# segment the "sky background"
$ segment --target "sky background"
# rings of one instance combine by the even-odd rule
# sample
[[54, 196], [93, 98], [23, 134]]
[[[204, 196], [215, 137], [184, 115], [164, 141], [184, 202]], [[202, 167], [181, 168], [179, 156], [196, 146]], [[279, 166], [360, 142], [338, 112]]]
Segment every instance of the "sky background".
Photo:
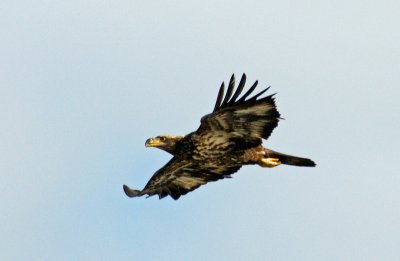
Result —
[[[0, 260], [400, 260], [400, 176], [399, 165], [400, 31], [400, 1], [156, 1], [96, 0], [46, 1], [2, 0], [0, 7]], [[230, 179], [208, 184], [178, 200], [151, 198], [127, 198], [123, 192], [122, 183], [141, 189], [154, 172], [169, 160], [170, 156], [163, 151], [144, 148], [146, 138], [166, 133], [183, 135], [196, 129], [202, 116], [212, 111], [220, 83], [228, 80], [233, 72], [239, 78], [245, 71], [249, 84], [258, 79], [261, 87], [272, 86], [270, 93], [277, 92], [278, 109], [284, 118], [265, 145], [277, 151], [311, 158], [319, 164], [315, 169], [281, 166], [270, 170], [250, 165], [243, 168]]]

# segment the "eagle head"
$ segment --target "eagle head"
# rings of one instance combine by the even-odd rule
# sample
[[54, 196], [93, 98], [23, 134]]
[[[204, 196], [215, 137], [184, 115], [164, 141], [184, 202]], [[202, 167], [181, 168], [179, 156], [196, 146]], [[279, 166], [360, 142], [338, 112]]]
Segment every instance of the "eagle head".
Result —
[[150, 138], [146, 140], [145, 145], [147, 147], [155, 147], [163, 150], [172, 154], [173, 155], [175, 154], [177, 142], [181, 140], [184, 137], [180, 136], [164, 135], [163, 135], [155, 137], [151, 138]]

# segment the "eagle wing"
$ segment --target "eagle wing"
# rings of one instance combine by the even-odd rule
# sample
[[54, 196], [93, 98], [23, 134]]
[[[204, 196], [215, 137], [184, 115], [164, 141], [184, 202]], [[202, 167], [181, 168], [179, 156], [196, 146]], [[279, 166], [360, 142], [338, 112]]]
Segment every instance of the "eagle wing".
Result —
[[262, 142], [262, 138], [266, 139], [269, 137], [281, 118], [276, 106], [274, 98], [274, 94], [260, 98], [269, 88], [269, 87], [256, 94], [251, 96], [258, 84], [258, 80], [248, 89], [246, 93], [239, 98], [244, 88], [246, 80], [246, 76], [244, 73], [235, 92], [235, 78], [233, 74], [226, 92], [224, 83], [221, 85], [213, 112], [204, 116], [201, 120], [201, 124], [194, 136], [201, 144], [208, 145], [227, 151], [239, 148], [244, 149], [260, 145]]
[[122, 186], [127, 196], [132, 197], [147, 195], [149, 196], [158, 195], [160, 199], [169, 195], [176, 200], [182, 195], [184, 195], [191, 191], [208, 182], [230, 177], [231, 174], [239, 170], [241, 166], [225, 166], [205, 164], [191, 160], [180, 159], [174, 156], [168, 163], [156, 172], [141, 191], [129, 188], [126, 184]]

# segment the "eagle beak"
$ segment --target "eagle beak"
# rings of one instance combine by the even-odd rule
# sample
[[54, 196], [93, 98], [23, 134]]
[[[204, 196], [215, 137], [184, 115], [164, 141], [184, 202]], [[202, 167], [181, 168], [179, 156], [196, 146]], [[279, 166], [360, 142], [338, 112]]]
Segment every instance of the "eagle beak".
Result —
[[150, 139], [146, 140], [145, 145], [147, 147], [157, 147], [162, 145], [165, 143], [162, 143], [159, 139], [153, 138], [148, 138]]

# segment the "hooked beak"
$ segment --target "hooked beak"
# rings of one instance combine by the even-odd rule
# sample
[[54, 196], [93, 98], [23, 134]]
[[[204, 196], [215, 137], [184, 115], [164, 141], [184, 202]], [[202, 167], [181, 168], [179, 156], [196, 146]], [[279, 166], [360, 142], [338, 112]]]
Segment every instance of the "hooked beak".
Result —
[[158, 139], [154, 138], [148, 138], [150, 139], [146, 140], [145, 145], [147, 147], [157, 147], [162, 145], [165, 144]]

